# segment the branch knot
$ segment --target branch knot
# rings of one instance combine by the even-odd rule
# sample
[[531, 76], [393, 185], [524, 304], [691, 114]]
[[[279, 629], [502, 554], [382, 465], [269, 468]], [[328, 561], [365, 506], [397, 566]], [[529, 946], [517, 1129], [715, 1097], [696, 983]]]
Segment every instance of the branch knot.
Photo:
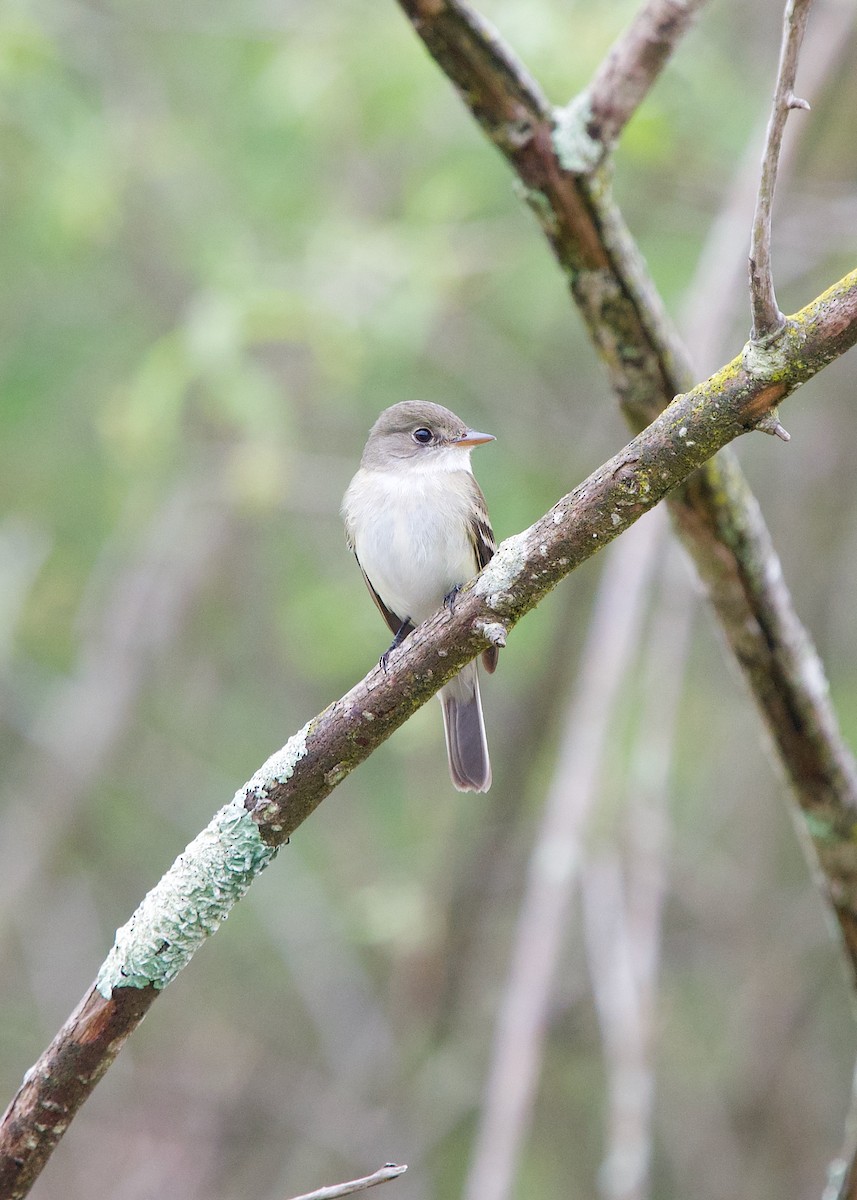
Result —
[[783, 323], [778, 329], [763, 337], [757, 338], [751, 337], [743, 349], [741, 359], [744, 370], [755, 380], [770, 382], [781, 380], [790, 368], [790, 363], [792, 369], [803, 344], [804, 336], [800, 325], [792, 319], [783, 318]]

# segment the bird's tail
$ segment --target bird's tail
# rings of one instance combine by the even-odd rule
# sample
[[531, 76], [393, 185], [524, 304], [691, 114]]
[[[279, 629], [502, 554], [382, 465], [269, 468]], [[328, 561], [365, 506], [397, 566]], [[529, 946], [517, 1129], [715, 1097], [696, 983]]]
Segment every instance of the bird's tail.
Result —
[[455, 787], [461, 791], [487, 792], [491, 785], [492, 777], [482, 710], [476, 662], [471, 662], [464, 667], [460, 673], [439, 691], [442, 706], [450, 773]]

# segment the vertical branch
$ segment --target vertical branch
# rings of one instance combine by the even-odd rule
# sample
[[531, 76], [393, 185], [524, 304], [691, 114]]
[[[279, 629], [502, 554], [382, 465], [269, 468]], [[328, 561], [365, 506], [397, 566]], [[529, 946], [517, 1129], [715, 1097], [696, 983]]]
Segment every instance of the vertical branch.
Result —
[[607, 1088], [606, 1151], [598, 1175], [598, 1190], [605, 1200], [645, 1200], [651, 1156], [650, 1120], [654, 1091], [650, 1049], [651, 1027], [636, 972], [629, 917], [634, 902], [627, 887], [618, 852], [608, 850], [586, 865], [581, 883], [586, 953], [601, 1034]]
[[663, 523], [658, 519], [645, 523], [636, 538], [624, 539], [610, 558], [602, 578], [576, 684], [570, 702], [555, 773], [531, 856], [506, 985], [497, 1022], [482, 1117], [465, 1190], [466, 1200], [503, 1200], [511, 1195], [537, 1087], [551, 993], [570, 897], [578, 876], [581, 839], [597, 790], [614, 710], [639, 631], [655, 549], [663, 535]]
[[652, 1148], [652, 1121], [655, 1087], [654, 1048], [668, 829], [665, 809], [694, 605], [692, 596], [678, 569], [678, 554], [672, 553], [662, 574], [642, 670], [642, 709], [633, 744], [625, 788], [628, 806], [623, 867], [617, 853], [608, 852], [589, 865], [582, 879], [584, 928], [593, 989], [601, 1030], [607, 1076], [608, 1109], [605, 1158], [599, 1174], [600, 1191], [607, 1200], [644, 1200], [649, 1195]]
[[771, 115], [768, 124], [752, 230], [749, 266], [752, 320], [752, 341], [761, 341], [774, 336], [784, 327], [785, 319], [777, 303], [774, 290], [771, 262], [771, 231], [772, 208], [784, 130], [789, 112], [793, 109], [809, 110], [809, 104], [795, 95], [794, 90], [799, 55], [812, 0], [788, 0], [785, 11], [778, 73]]
[[[714, 219], [683, 301], [682, 333], [699, 370], [705, 373], [718, 362], [726, 347], [730, 325], [737, 315], [738, 298], [747, 275], [746, 240], [746, 213], [753, 207], [759, 184], [759, 147], [764, 145], [766, 122], [764, 118], [750, 137], [721, 208]], [[828, 81], [834, 77], [850, 45], [849, 40], [857, 15], [854, 8], [843, 4], [827, 4], [817, 10], [802, 49], [801, 66], [803, 85], [810, 94], [818, 95]], [[777, 178], [780, 185], [793, 169], [798, 147], [809, 126], [800, 122], [781, 149]]]

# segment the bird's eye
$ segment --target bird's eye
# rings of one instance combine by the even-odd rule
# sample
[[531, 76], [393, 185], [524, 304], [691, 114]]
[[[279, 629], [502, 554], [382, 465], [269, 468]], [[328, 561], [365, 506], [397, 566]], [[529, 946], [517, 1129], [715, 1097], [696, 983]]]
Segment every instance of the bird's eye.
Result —
[[422, 427], [415, 430], [413, 434], [414, 440], [423, 445], [426, 445], [432, 441], [433, 436], [431, 431], [428, 428]]

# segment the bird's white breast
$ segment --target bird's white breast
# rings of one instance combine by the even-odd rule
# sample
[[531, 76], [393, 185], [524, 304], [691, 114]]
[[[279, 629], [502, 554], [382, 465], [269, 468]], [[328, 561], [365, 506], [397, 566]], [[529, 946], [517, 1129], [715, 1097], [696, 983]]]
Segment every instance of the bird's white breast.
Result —
[[470, 533], [470, 521], [473, 503], [472, 478], [460, 450], [455, 450], [448, 466], [438, 453], [426, 467], [412, 462], [400, 469], [380, 471], [361, 469], [352, 481], [344, 500], [347, 530], [361, 566], [385, 605], [401, 618], [417, 624], [437, 610], [450, 590], [466, 582], [476, 573], [477, 565]]

